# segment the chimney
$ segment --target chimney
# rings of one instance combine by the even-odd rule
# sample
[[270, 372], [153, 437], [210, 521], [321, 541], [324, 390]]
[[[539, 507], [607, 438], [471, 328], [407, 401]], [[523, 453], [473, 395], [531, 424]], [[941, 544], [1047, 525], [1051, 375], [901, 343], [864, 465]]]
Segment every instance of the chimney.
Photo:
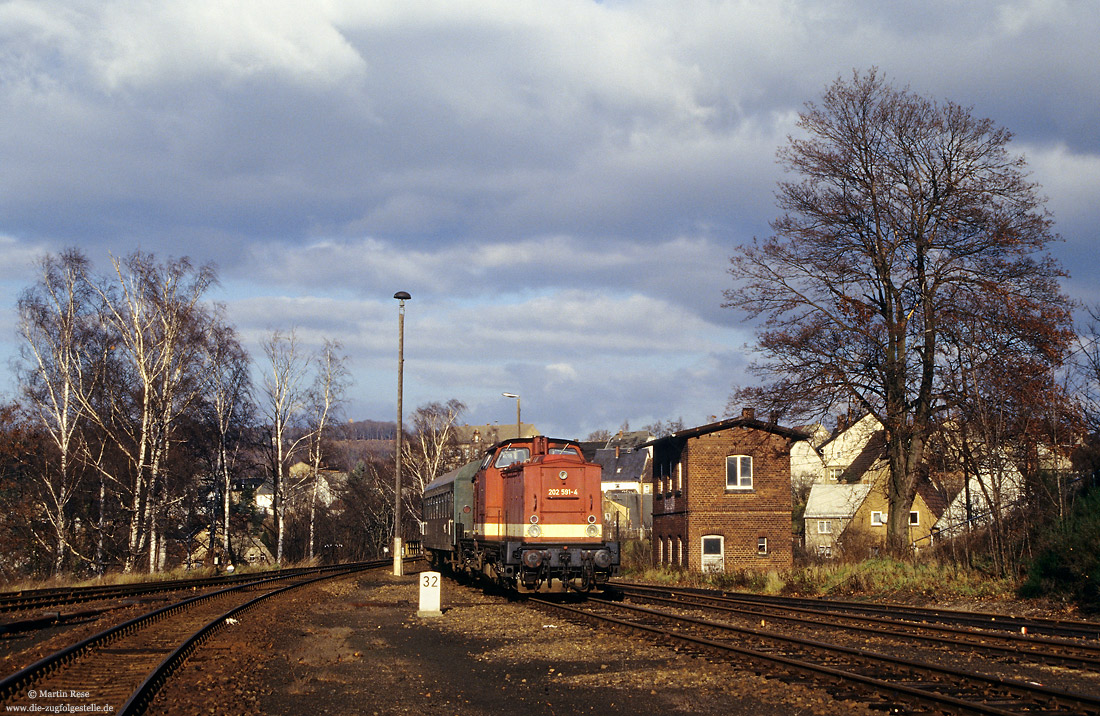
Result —
[[745, 420], [755, 420], [755, 409], [751, 407], [742, 408], [741, 418]]
[[620, 457], [620, 445], [616, 445], [615, 448], [615, 457], [617, 461]]
[[846, 414], [838, 414], [837, 419], [837, 426], [836, 431], [838, 434], [844, 431], [848, 428], [848, 418]]

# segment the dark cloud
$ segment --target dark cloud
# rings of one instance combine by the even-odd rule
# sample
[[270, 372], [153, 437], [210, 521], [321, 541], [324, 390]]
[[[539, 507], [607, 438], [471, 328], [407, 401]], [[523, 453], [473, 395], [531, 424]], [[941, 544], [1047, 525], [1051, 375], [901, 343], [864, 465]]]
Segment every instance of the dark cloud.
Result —
[[773, 160], [802, 107], [834, 79], [873, 65], [913, 91], [966, 105], [1014, 131], [1047, 195], [1065, 241], [1054, 251], [1074, 272], [1066, 290], [1085, 300], [1100, 300], [1092, 286], [1100, 186], [1100, 88], [1097, 14], [1084, 4], [1059, 0], [880, 3], [872, 0], [684, 3], [493, 0], [476, 4], [383, 2], [269, 6], [76, 0], [16, 0], [0, 5], [0, 288], [11, 306], [38, 252], [79, 244], [100, 264], [136, 248], [218, 264], [223, 282], [218, 295], [253, 342], [270, 328], [297, 325], [308, 343], [336, 333], [357, 355], [359, 411], [388, 411], [395, 289], [409, 290], [414, 374], [409, 389], [423, 401], [457, 396], [483, 417], [509, 409], [493, 395], [504, 389], [530, 393], [546, 424], [568, 434], [674, 417], [700, 421], [722, 410], [748, 334], [740, 316], [720, 308], [728, 257], [736, 245], [767, 233], [779, 171]]

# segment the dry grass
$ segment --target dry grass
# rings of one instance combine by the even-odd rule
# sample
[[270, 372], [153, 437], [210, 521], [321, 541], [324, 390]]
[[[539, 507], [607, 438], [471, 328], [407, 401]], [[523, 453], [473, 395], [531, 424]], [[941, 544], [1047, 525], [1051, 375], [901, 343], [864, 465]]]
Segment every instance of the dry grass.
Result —
[[1012, 599], [1015, 595], [1016, 584], [1009, 580], [994, 578], [982, 573], [932, 561], [912, 562], [883, 558], [878, 558], [854, 563], [830, 562], [797, 567], [790, 570], [761, 572], [742, 571], [720, 574], [705, 574], [676, 569], [632, 569], [623, 576], [643, 582], [802, 596], [862, 597], [886, 600], [976, 599]]

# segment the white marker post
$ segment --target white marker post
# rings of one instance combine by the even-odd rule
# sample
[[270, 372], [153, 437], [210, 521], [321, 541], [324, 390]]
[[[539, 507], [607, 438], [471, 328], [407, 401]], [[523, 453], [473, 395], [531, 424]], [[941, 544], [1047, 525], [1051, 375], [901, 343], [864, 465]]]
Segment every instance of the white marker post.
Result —
[[441, 605], [441, 573], [430, 571], [419, 573], [419, 610], [416, 614], [420, 617], [431, 617], [442, 616]]

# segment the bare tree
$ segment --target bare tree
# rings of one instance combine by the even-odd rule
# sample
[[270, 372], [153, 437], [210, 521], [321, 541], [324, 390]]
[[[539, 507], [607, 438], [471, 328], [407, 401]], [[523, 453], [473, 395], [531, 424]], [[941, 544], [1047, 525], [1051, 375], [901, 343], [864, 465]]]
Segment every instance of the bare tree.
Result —
[[346, 367], [346, 356], [342, 355], [340, 343], [326, 339], [325, 343], [316, 358], [316, 373], [310, 399], [310, 444], [309, 451], [312, 485], [310, 500], [309, 521], [308, 558], [314, 559], [316, 515], [320, 488], [319, 472], [323, 456], [323, 445], [333, 414], [338, 408], [348, 384], [350, 376]]
[[819, 414], [850, 401], [880, 420], [885, 430], [889, 468], [888, 534], [894, 550], [906, 545], [908, 514], [935, 414], [943, 405], [944, 330], [963, 320], [986, 329], [968, 333], [977, 342], [990, 334], [1040, 363], [1055, 366], [1063, 359], [1071, 334], [1069, 302], [1059, 291], [1060, 268], [1043, 252], [1055, 236], [1035, 184], [1026, 180], [1024, 159], [1008, 154], [1009, 132], [953, 103], [940, 104], [893, 87], [872, 71], [836, 81], [824, 94], [821, 105], [808, 104], [798, 123], [806, 138], [792, 138], [780, 154], [781, 164], [801, 178], [778, 185], [778, 201], [784, 215], [772, 222], [773, 237], [741, 247], [731, 261], [735, 287], [726, 291], [726, 305], [764, 318], [757, 336], [763, 356], [753, 369], [775, 382], [765, 387], [744, 389], [738, 397], [773, 410], [769, 395], [798, 412]]
[[162, 469], [168, 458], [177, 419], [199, 395], [195, 371], [200, 363], [201, 330], [205, 317], [199, 300], [216, 279], [213, 266], [194, 268], [186, 257], [160, 263], [150, 254], [135, 252], [124, 259], [113, 259], [114, 279], [89, 283], [99, 300], [98, 310], [104, 332], [111, 338], [105, 347], [133, 381], [127, 388], [98, 394], [102, 401], [93, 404], [91, 395], [82, 393], [82, 404], [130, 463], [128, 552], [123, 567], [130, 572], [139, 553], [146, 548], [150, 573], [159, 568], [160, 551], [159, 524], [167, 490]]
[[244, 429], [251, 424], [254, 407], [251, 397], [252, 386], [249, 370], [249, 356], [240, 344], [233, 329], [219, 312], [213, 315], [205, 346], [203, 377], [205, 400], [212, 429], [214, 456], [213, 471], [218, 488], [223, 554], [231, 555], [230, 500], [234, 474], [233, 466], [237, 462], [244, 438]]
[[[427, 484], [440, 475], [461, 465], [461, 455], [455, 448], [455, 424], [467, 407], [455, 398], [443, 403], [433, 402], [418, 406], [412, 417], [413, 433], [403, 444], [404, 464], [413, 479], [410, 497], [419, 498]], [[418, 513], [417, 508], [411, 511]]]
[[37, 473], [42, 495], [42, 505], [53, 532], [54, 556], [53, 572], [55, 576], [61, 573], [70, 544], [69, 504], [76, 491], [82, 475], [76, 458], [84, 414], [79, 400], [86, 335], [92, 324], [90, 290], [84, 279], [88, 261], [82, 253], [74, 249], [57, 256], [46, 255], [40, 263], [41, 274], [38, 282], [23, 293], [18, 302], [19, 328], [22, 338], [20, 375], [24, 395], [56, 451], [56, 465], [46, 459], [45, 469]]
[[306, 382], [311, 360], [299, 346], [296, 332], [292, 330], [287, 334], [275, 330], [262, 346], [271, 368], [263, 380], [264, 398], [262, 408], [270, 430], [269, 442], [276, 540], [276, 561], [281, 563], [283, 558], [286, 506], [289, 489], [288, 463], [290, 458], [309, 436], [307, 431], [292, 439], [292, 428], [301, 425], [308, 398]]

